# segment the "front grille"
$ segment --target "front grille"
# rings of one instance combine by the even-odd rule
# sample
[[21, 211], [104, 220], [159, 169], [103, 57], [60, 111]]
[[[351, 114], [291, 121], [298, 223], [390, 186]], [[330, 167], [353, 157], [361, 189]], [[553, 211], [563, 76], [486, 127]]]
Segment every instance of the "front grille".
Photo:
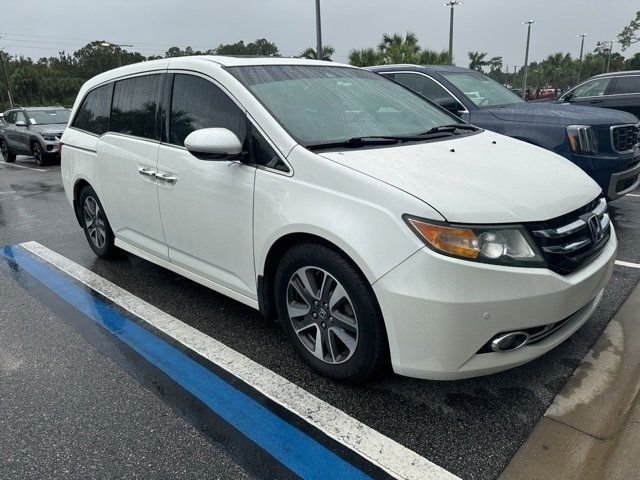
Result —
[[621, 152], [625, 152], [633, 150], [640, 140], [640, 129], [638, 125], [621, 125], [611, 127], [611, 139], [614, 150]]
[[561, 274], [568, 274], [577, 270], [597, 257], [606, 244], [610, 236], [610, 219], [607, 210], [606, 200], [602, 197], [569, 214], [544, 222], [527, 225], [527, 228], [540, 249], [550, 269]]

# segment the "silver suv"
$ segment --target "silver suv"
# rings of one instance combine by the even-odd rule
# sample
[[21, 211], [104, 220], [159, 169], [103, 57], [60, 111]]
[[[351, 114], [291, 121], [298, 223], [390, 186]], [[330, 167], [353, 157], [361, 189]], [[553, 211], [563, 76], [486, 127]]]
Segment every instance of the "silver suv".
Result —
[[35, 107], [23, 108], [12, 108], [4, 113], [4, 123], [0, 125], [0, 151], [5, 162], [14, 162], [18, 154], [32, 155], [38, 165], [42, 165], [53, 159], [58, 159], [60, 155], [60, 139], [69, 119], [70, 111], [63, 107]]

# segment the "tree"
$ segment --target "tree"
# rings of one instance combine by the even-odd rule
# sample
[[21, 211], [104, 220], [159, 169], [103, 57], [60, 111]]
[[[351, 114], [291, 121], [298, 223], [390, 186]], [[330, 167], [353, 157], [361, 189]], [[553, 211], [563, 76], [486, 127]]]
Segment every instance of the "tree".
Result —
[[636, 53], [635, 55], [625, 60], [623, 68], [625, 70], [640, 70], [640, 53]]
[[489, 59], [488, 64], [491, 73], [492, 72], [501, 72], [501, 71], [503, 67], [503, 57], [500, 56], [496, 56]]
[[407, 32], [404, 37], [398, 34], [389, 35], [384, 33], [382, 40], [378, 46], [378, 51], [384, 64], [411, 63], [416, 63], [418, 60], [418, 56], [420, 49], [416, 35], [411, 32]]
[[213, 53], [220, 55], [233, 55], [256, 56], [279, 56], [279, 50], [276, 44], [269, 41], [263, 38], [261, 38], [245, 45], [242, 40], [233, 44], [222, 44], [213, 50]]
[[[321, 60], [327, 61], [331, 61], [331, 57], [335, 52], [335, 48], [329, 45], [324, 45], [322, 48]], [[316, 49], [310, 47], [300, 53], [299, 57], [307, 59], [317, 59]]]
[[419, 54], [418, 63], [422, 65], [449, 65], [449, 56], [448, 51], [439, 51], [427, 49], [423, 49]]
[[640, 40], [640, 11], [637, 11], [634, 19], [619, 33], [618, 38], [618, 42], [621, 44], [623, 52], [632, 45]]
[[349, 63], [354, 66], [361, 67], [371, 66], [374, 65], [378, 65], [380, 61], [380, 57], [378, 53], [375, 49], [371, 48], [367, 48], [363, 49], [353, 49], [349, 54]]
[[486, 60], [487, 52], [475, 52], [468, 52], [469, 62], [469, 68], [476, 71], [483, 72], [483, 67], [489, 65], [489, 61]]

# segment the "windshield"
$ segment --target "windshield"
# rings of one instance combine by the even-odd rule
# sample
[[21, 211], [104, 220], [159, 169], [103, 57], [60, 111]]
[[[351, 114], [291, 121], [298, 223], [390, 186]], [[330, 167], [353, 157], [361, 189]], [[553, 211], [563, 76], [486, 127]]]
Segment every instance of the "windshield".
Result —
[[67, 124], [71, 113], [65, 109], [52, 109], [50, 110], [31, 110], [27, 111], [31, 125]]
[[489, 77], [478, 72], [469, 71], [465, 72], [446, 72], [441, 74], [467, 96], [469, 100], [479, 107], [486, 107], [507, 105], [511, 104], [525, 102], [520, 97], [506, 87], [497, 82]]
[[444, 112], [416, 94], [392, 81], [372, 72], [352, 68], [331, 66], [279, 65], [231, 67], [227, 70], [244, 84], [263, 104], [288, 132], [303, 145], [326, 144], [360, 137], [403, 136], [417, 135], [435, 127], [460, 122], [457, 118]]

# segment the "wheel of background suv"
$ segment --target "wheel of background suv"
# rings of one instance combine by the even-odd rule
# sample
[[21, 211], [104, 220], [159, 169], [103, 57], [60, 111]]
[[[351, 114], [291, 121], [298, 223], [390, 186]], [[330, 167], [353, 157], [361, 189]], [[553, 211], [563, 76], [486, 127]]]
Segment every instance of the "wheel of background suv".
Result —
[[0, 140], [0, 150], [2, 154], [3, 160], [8, 163], [13, 163], [16, 159], [16, 155], [10, 151], [8, 146], [4, 140]]
[[85, 235], [90, 246], [96, 255], [105, 259], [111, 259], [117, 256], [118, 250], [114, 243], [115, 238], [109, 223], [99, 199], [92, 187], [87, 186], [82, 189], [79, 199], [78, 205]]
[[355, 382], [364, 381], [380, 370], [388, 358], [388, 346], [382, 316], [374, 293], [366, 279], [339, 253], [322, 245], [309, 243], [295, 246], [285, 254], [279, 264], [275, 279], [276, 308], [283, 327], [296, 349], [307, 363], [323, 374], [334, 379]]
[[43, 149], [39, 143], [35, 142], [32, 145], [32, 154], [34, 158], [37, 165], [41, 166], [45, 164], [45, 154]]

